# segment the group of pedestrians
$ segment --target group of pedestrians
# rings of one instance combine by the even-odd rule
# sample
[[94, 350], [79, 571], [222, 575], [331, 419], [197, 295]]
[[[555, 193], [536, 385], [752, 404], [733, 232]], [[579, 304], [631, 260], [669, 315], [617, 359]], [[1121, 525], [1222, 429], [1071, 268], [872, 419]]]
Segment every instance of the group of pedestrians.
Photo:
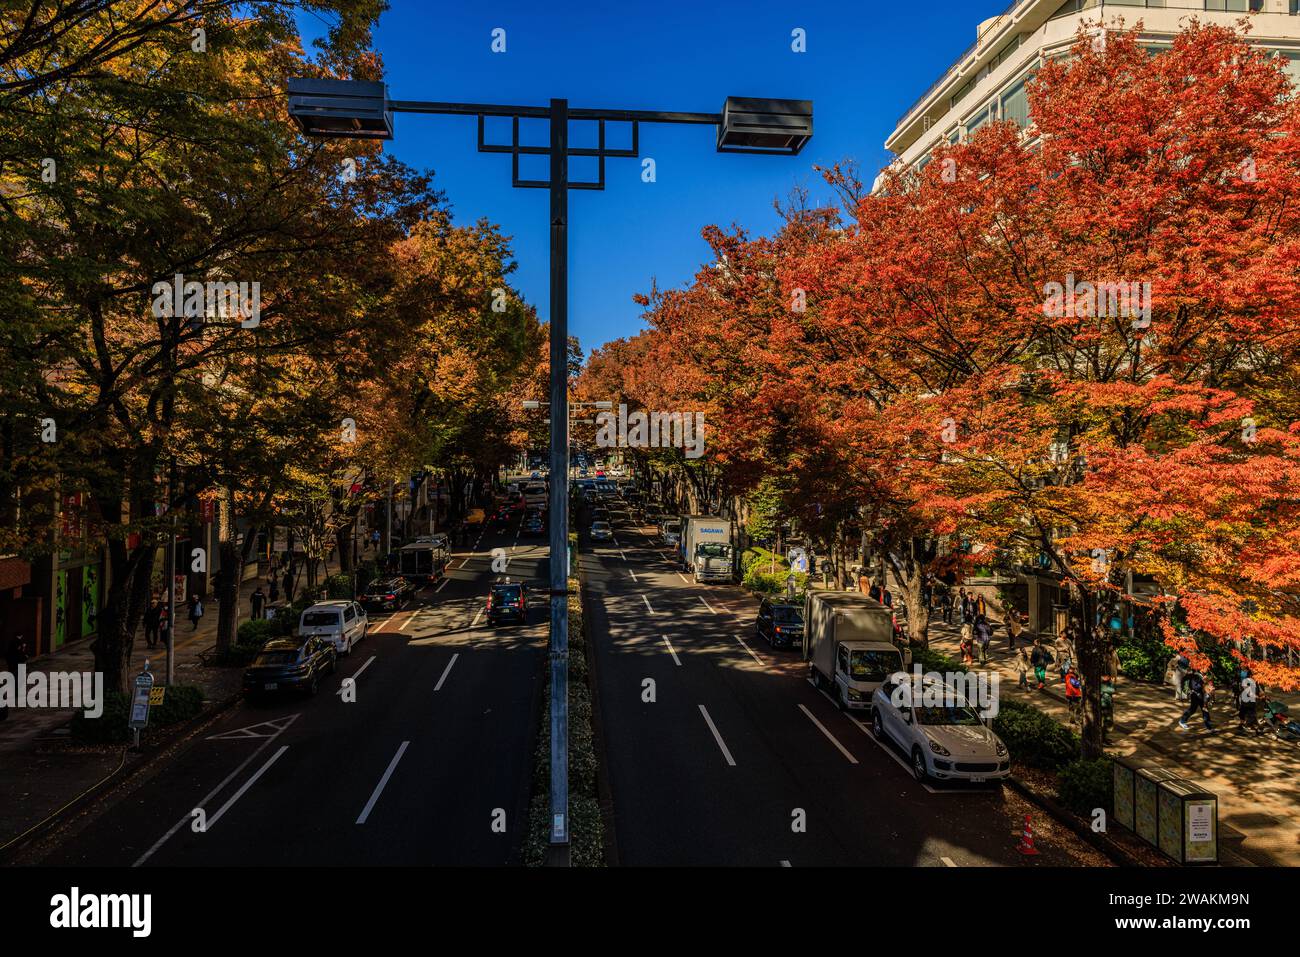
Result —
[[[160, 645], [165, 648], [170, 646], [172, 639], [172, 624], [169, 613], [169, 607], [163, 596], [156, 594], [150, 599], [149, 606], [144, 613], [143, 622], [147, 649], [154, 649]], [[188, 610], [187, 616], [191, 624], [191, 632], [196, 631], [205, 613], [203, 599], [198, 594], [191, 594], [187, 602]]]

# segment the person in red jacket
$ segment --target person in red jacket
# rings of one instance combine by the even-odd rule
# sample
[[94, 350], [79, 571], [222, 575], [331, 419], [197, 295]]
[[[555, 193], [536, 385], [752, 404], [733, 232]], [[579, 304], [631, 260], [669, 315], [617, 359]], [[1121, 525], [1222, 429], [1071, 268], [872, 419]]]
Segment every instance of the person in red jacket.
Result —
[[1081, 718], [1083, 696], [1082, 685], [1078, 674], [1071, 665], [1064, 678], [1066, 700], [1069, 710], [1071, 723], [1076, 722]]

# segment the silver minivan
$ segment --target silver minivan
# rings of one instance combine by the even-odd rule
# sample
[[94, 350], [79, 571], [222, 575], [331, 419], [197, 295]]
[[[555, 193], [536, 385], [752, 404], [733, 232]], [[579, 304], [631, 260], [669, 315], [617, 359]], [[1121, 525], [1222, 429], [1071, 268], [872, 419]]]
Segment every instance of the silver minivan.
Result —
[[364, 609], [355, 602], [347, 600], [328, 600], [311, 605], [301, 613], [298, 634], [303, 637], [316, 637], [332, 642], [339, 655], [349, 654], [353, 646], [365, 636], [368, 626], [368, 617]]

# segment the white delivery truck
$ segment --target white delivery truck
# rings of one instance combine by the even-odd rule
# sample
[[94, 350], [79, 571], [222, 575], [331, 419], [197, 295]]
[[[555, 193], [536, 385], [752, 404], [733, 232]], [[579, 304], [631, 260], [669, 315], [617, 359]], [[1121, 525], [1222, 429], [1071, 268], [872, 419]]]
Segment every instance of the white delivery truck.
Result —
[[889, 676], [910, 666], [911, 655], [893, 642], [893, 617], [889, 608], [861, 593], [833, 591], [810, 591], [805, 599], [803, 653], [810, 666], [810, 676], [816, 686], [827, 690], [842, 709], [870, 709], [873, 692]]
[[734, 580], [735, 565], [732, 522], [717, 516], [682, 515], [678, 553], [685, 569], [693, 572], [695, 582], [730, 582]]

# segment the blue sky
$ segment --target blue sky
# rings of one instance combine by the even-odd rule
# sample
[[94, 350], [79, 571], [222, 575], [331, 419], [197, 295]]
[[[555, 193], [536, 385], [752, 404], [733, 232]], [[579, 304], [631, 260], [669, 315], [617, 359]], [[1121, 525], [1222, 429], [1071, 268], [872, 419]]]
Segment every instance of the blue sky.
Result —
[[[902, 113], [972, 41], [979, 21], [1002, 10], [1002, 0], [929, 0], [928, 4], [722, 0], [642, 3], [516, 0], [456, 4], [393, 0], [375, 35], [392, 98], [545, 105], [550, 97], [568, 97], [571, 106], [717, 112], [727, 95], [814, 99], [814, 137], [797, 158], [716, 154], [713, 127], [642, 125], [640, 149], [656, 162], [657, 182], [643, 184], [638, 160], [608, 160], [606, 190], [570, 192], [570, 329], [587, 349], [644, 328], [634, 293], [687, 283], [709, 253], [699, 233], [706, 224], [739, 224], [754, 233], [770, 232], [777, 223], [772, 201], [802, 183], [818, 198], [828, 193], [813, 166], [855, 158], [869, 178], [889, 159], [882, 143]], [[519, 267], [513, 281], [544, 319], [548, 316], [548, 192], [510, 187], [510, 156], [476, 152], [474, 118], [401, 114], [395, 117], [396, 136], [384, 147], [412, 166], [433, 169], [462, 223], [486, 215], [511, 235]], [[525, 143], [546, 143], [545, 123], [524, 124]], [[491, 32], [499, 27], [506, 31], [506, 53], [491, 53]], [[791, 30], [806, 30], [807, 53], [791, 52]], [[630, 127], [607, 127], [608, 143], [624, 146]], [[574, 160], [571, 177], [594, 175], [594, 160]], [[573, 124], [574, 143], [594, 134], [594, 124]], [[544, 179], [545, 167], [524, 166], [522, 176]]]

